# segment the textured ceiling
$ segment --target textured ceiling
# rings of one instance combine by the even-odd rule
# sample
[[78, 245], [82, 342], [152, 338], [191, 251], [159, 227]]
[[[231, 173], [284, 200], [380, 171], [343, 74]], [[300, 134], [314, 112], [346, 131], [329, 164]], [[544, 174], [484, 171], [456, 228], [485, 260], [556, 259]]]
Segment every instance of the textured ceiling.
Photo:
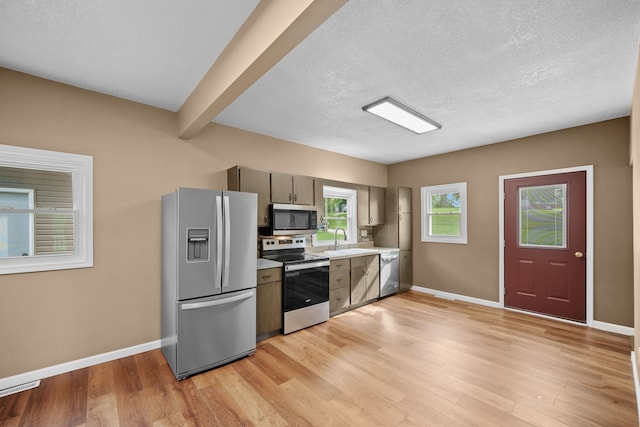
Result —
[[0, 66], [103, 93], [175, 111], [179, 108], [257, 4], [258, 0], [229, 1], [225, 0], [191, 0], [187, 2], [165, 0], [0, 0]]
[[[381, 163], [392, 163], [628, 115], [640, 34], [640, 0], [486, 1], [439, 0], [351, 0], [213, 120], [224, 124]], [[185, 3], [167, 0], [112, 1], [85, 0], [0, 0], [0, 66], [176, 111], [255, 6], [258, 1], [195, 0]], [[444, 125], [439, 131], [418, 135], [362, 111], [362, 106], [388, 95]]]

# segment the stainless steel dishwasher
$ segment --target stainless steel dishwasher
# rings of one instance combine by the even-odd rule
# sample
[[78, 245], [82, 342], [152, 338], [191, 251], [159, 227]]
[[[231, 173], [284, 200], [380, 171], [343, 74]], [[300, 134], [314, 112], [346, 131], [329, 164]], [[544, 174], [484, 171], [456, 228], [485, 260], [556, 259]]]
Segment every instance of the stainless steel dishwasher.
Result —
[[380, 257], [380, 298], [397, 293], [399, 289], [399, 249], [379, 249]]

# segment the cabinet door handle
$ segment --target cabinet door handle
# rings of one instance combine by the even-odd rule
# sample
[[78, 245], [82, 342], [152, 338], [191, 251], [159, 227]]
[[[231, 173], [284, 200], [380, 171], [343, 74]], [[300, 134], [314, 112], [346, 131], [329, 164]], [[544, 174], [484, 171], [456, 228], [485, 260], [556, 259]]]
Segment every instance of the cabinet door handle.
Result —
[[297, 202], [297, 194], [295, 194], [294, 197], [294, 202]]
[[270, 278], [273, 276], [271, 275], [264, 275], [263, 274], [262, 279], [266, 279], [265, 280]]
[[292, 195], [293, 194], [289, 193], [289, 201], [293, 200], [292, 199]]

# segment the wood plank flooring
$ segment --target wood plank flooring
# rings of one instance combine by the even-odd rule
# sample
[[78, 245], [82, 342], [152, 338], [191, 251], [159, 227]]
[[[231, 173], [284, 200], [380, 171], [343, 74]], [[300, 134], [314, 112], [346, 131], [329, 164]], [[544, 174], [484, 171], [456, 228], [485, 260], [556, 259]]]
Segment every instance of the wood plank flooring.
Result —
[[411, 290], [335, 317], [328, 322], [285, 336], [276, 336], [259, 343], [255, 355], [179, 382], [174, 379], [159, 349], [43, 380], [39, 388], [0, 398], [0, 426], [264, 426], [326, 426], [638, 426], [638, 419], [630, 358], [630, 338], [623, 336], [503, 310], [440, 299]]

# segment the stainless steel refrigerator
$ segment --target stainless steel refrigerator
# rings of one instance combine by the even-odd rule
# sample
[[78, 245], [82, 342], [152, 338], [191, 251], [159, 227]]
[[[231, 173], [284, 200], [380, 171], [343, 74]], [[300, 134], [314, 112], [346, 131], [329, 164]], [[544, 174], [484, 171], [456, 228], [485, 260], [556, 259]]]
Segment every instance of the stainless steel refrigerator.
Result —
[[254, 353], [256, 346], [256, 281], [257, 237], [257, 195], [252, 193], [183, 188], [179, 188], [175, 192], [162, 196], [161, 300], [161, 341], [162, 351], [177, 379], [182, 379], [194, 374]]

